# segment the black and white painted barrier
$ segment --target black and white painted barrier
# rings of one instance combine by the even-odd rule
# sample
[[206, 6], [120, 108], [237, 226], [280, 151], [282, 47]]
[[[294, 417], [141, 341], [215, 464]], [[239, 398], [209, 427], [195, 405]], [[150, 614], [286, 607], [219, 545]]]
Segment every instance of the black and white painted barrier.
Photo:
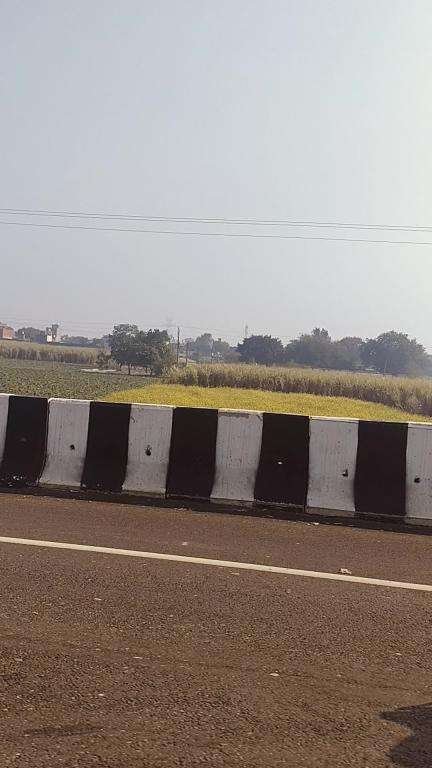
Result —
[[413, 423], [388, 423], [255, 412], [112, 403], [26, 397], [2, 394], [0, 398], [0, 488], [23, 488], [31, 486], [210, 500], [217, 502], [257, 503], [300, 506], [309, 510], [365, 515], [386, 515], [400, 519], [423, 521], [432, 520], [432, 425]]

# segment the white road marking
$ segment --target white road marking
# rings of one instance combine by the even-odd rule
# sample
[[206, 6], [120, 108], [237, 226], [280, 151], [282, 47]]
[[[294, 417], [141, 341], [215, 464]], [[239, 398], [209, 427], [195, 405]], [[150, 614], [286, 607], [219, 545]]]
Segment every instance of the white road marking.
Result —
[[328, 572], [319, 572], [283, 567], [233, 561], [218, 560], [206, 558], [114, 548], [61, 542], [27, 539], [11, 537], [0, 537], [0, 544], [13, 544], [37, 547], [87, 552], [165, 561], [169, 561], [225, 568], [235, 568], [239, 570], [245, 570], [311, 578], [345, 582], [428, 592], [432, 592], [432, 585], [386, 580], [374, 578], [345, 575]]

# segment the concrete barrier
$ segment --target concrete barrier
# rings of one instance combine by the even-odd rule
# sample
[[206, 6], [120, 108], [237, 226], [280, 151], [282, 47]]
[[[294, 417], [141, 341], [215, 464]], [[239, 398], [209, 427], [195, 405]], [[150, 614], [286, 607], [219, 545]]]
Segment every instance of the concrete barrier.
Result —
[[13, 487], [23, 487], [36, 485], [42, 472], [46, 456], [46, 437], [48, 413], [48, 401], [44, 398], [30, 398], [12, 395], [3, 395], [0, 410], [0, 434], [3, 438], [0, 448], [1, 463], [0, 468], [0, 486]]
[[3, 458], [6, 435], [8, 413], [9, 401], [9, 394], [0, 394], [0, 467]]
[[0, 393], [0, 488], [42, 487], [155, 497], [199, 499], [215, 503], [226, 503], [295, 506], [313, 512], [372, 517], [382, 516], [421, 523], [432, 521], [432, 425], [419, 423], [389, 423], [254, 412], [121, 404], [59, 399], [29, 398]]
[[170, 451], [173, 408], [165, 406], [132, 405], [130, 418], [127, 469], [123, 490], [127, 492], [155, 496], [165, 496]]
[[246, 411], [239, 411], [219, 410], [218, 415], [215, 466], [215, 473], [211, 496], [211, 501], [247, 502], [254, 502], [254, 488], [256, 475], [259, 464], [263, 417], [261, 413]]
[[312, 417], [310, 423], [309, 481], [308, 486], [307, 505], [310, 510], [321, 510], [342, 511], [346, 513], [355, 513], [354, 483], [358, 438], [358, 421], [351, 419], [335, 419]]
[[406, 487], [407, 491], [406, 506], [407, 519], [422, 520], [432, 519], [432, 427], [428, 425], [410, 423], [408, 427], [406, 473]]
[[86, 452], [90, 402], [81, 400], [50, 399], [48, 406], [48, 429], [45, 464], [39, 482], [40, 486], [54, 486], [76, 488], [80, 488]]

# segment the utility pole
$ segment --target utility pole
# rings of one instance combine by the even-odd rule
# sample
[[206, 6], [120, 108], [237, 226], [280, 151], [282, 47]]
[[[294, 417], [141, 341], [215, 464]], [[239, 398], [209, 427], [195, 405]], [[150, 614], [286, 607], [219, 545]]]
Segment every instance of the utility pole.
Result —
[[248, 338], [249, 329], [248, 324], [245, 324], [244, 333], [244, 337], [245, 339]]
[[176, 355], [177, 365], [179, 364], [180, 342], [180, 327], [177, 327], [177, 351]]
[[185, 361], [186, 367], [188, 364], [188, 359], [189, 347], [189, 343], [187, 340], [185, 347], [186, 347], [185, 352]]

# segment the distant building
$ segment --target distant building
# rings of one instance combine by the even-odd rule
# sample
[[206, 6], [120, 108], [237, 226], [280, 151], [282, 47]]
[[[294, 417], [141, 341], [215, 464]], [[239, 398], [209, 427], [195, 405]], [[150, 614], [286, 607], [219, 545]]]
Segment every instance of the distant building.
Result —
[[45, 331], [46, 338], [46, 342], [49, 343], [56, 343], [60, 340], [59, 331], [59, 325], [54, 323], [51, 327], [46, 327], [46, 333]]
[[13, 340], [15, 336], [14, 329], [11, 327], [2, 323], [0, 323], [0, 339], [4, 339]]

